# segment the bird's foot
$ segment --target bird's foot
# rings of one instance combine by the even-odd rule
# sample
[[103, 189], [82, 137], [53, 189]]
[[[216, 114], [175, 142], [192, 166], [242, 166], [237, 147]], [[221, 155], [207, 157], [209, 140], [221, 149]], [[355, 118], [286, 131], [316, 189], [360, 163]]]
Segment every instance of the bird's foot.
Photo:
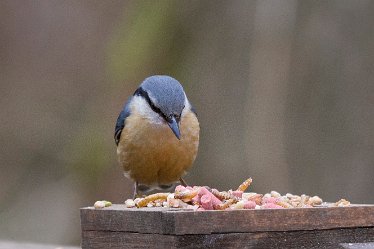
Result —
[[135, 182], [134, 185], [133, 199], [135, 199], [139, 197], [138, 188], [138, 182]]
[[188, 185], [184, 179], [182, 178], [179, 179], [179, 180], [181, 184], [185, 187], [189, 186]]

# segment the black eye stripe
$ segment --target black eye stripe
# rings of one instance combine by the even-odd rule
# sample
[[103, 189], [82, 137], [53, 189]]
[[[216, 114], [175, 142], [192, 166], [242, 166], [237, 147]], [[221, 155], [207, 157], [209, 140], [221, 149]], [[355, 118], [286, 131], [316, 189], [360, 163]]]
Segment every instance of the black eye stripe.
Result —
[[157, 113], [163, 117], [166, 121], [169, 121], [170, 119], [164, 115], [160, 109], [154, 105], [150, 98], [148, 94], [143, 88], [139, 87], [135, 92], [134, 95], [138, 96], [142, 96], [147, 102], [153, 111]]

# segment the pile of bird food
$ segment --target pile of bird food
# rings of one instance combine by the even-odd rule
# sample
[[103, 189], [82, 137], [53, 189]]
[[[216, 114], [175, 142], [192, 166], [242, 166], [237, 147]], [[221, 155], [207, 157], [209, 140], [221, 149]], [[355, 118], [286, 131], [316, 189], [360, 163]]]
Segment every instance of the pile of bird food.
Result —
[[[300, 195], [294, 195], [289, 193], [282, 195], [276, 191], [272, 191], [263, 195], [252, 192], [245, 192], [252, 182], [251, 177], [240, 185], [236, 190], [222, 191], [204, 186], [185, 187], [181, 185], [176, 186], [174, 193], [158, 193], [149, 195], [142, 198], [131, 199], [125, 200], [125, 206], [128, 208], [154, 207], [177, 208], [191, 209], [196, 211], [209, 210], [224, 210], [247, 209], [272, 209], [295, 208], [304, 208], [319, 207], [323, 206], [330, 207], [334, 206], [339, 207], [349, 206], [350, 202], [344, 199], [342, 199], [335, 203], [325, 203], [319, 196], [309, 196], [304, 194]], [[95, 205], [96, 209], [106, 205]]]

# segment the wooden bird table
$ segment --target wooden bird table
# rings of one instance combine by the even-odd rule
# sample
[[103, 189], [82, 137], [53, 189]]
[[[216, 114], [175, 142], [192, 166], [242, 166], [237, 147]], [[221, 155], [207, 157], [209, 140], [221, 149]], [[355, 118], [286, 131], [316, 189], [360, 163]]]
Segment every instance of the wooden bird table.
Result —
[[91, 248], [374, 248], [374, 244], [368, 242], [374, 242], [374, 205], [352, 205], [348, 207], [327, 207], [283, 209], [241, 210], [223, 211], [195, 211], [183, 209], [157, 208], [127, 208], [123, 205], [115, 205], [102, 209], [96, 209], [89, 207], [81, 208], [82, 249]]

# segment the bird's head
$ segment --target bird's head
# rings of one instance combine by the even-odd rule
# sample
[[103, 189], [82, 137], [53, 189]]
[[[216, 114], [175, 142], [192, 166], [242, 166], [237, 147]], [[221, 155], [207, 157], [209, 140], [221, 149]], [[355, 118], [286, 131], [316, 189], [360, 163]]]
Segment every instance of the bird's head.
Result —
[[142, 107], [147, 116], [153, 120], [157, 121], [166, 122], [169, 126], [177, 138], [180, 139], [180, 134], [179, 125], [183, 110], [188, 102], [182, 86], [177, 80], [169, 76], [156, 75], [146, 78], [133, 95], [140, 97], [145, 106]]

